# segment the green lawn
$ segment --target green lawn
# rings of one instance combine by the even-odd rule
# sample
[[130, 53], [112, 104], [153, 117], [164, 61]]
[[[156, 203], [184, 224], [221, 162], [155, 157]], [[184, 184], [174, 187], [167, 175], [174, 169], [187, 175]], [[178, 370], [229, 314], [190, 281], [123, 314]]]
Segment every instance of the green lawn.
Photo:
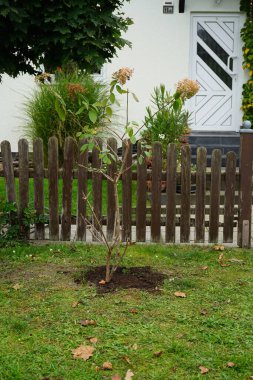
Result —
[[[253, 251], [233, 249], [224, 251], [225, 262], [230, 266], [221, 266], [218, 261], [219, 253], [210, 248], [149, 245], [131, 246], [125, 260], [125, 266], [148, 265], [169, 275], [159, 294], [136, 290], [122, 290], [112, 294], [97, 295], [94, 286], [74, 284], [74, 278], [85, 265], [101, 265], [104, 261], [103, 250], [100, 246], [70, 245], [20, 247], [0, 250], [1, 277], [0, 282], [0, 380], [86, 380], [111, 379], [117, 372], [123, 380], [129, 368], [134, 374], [133, 380], [194, 380], [204, 378], [208, 379], [247, 380], [253, 376]], [[88, 346], [90, 337], [98, 338], [93, 356], [87, 361], [72, 359], [72, 350], [83, 344]], [[114, 366], [112, 371], [95, 370], [108, 360]], [[79, 320], [96, 320], [96, 325], [81, 327]], [[200, 374], [199, 365], [208, 368], [209, 372], [205, 375]], [[175, 291], [186, 292], [186, 298], [175, 297]], [[228, 361], [236, 364], [231, 368], [227, 368]], [[79, 300], [77, 308], [71, 306]], [[18, 284], [17, 291], [12, 287]]]
[[[77, 203], [77, 181], [78, 180], [74, 179], [72, 189], [72, 215], [76, 215]], [[102, 181], [102, 209], [103, 215], [106, 215], [107, 205], [107, 185], [106, 181]], [[29, 179], [29, 203], [32, 209], [34, 206], [34, 192], [33, 179]], [[48, 208], [49, 201], [48, 192], [48, 181], [46, 178], [44, 181], [44, 190], [45, 208]], [[5, 186], [4, 178], [0, 177], [0, 195], [1, 199], [6, 197]], [[62, 178], [59, 181], [59, 212], [61, 212], [62, 206]], [[136, 205], [136, 189], [137, 185], [136, 181], [132, 182], [133, 206], [134, 208]], [[92, 204], [92, 182], [90, 179], [88, 182], [88, 192], [90, 195], [90, 200]], [[18, 179], [15, 179], [16, 189], [16, 193], [18, 197], [19, 182]], [[122, 195], [121, 182], [119, 185], [119, 198], [121, 204]]]

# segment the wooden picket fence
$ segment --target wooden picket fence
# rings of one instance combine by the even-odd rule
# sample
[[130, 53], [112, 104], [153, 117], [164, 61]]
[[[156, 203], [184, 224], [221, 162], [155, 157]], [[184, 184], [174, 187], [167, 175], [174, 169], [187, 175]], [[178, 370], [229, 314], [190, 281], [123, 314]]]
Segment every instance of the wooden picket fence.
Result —
[[[152, 144], [152, 168], [148, 170], [145, 162], [131, 166], [133, 157], [130, 150], [126, 162], [127, 169], [122, 176], [122, 198], [121, 213], [123, 241], [129, 240], [173, 243], [177, 242], [214, 243], [220, 242], [229, 243], [237, 242], [239, 246], [251, 247], [252, 172], [253, 152], [253, 134], [241, 134], [240, 168], [236, 168], [236, 156], [234, 152], [227, 153], [226, 168], [221, 168], [221, 152], [216, 148], [212, 153], [211, 169], [206, 167], [206, 148], [198, 147], [196, 169], [191, 168], [191, 149], [187, 144], [181, 148], [181, 172], [178, 171], [176, 146], [171, 143], [168, 147], [166, 170], [163, 172], [162, 148], [159, 142]], [[67, 241], [73, 239], [80, 241], [89, 241], [88, 224], [90, 217], [84, 197], [87, 193], [88, 181], [92, 181], [93, 206], [98, 220], [103, 224], [109, 239], [113, 233], [115, 209], [112, 184], [98, 172], [91, 173], [88, 169], [89, 164], [98, 169], [101, 165], [98, 149], [94, 149], [92, 153], [80, 153], [81, 141], [78, 148], [75, 141], [70, 136], [65, 140], [63, 166], [59, 169], [58, 142], [55, 137], [51, 137], [48, 144], [47, 165], [45, 164], [42, 140], [38, 139], [34, 140], [32, 153], [29, 153], [29, 145], [26, 139], [19, 140], [19, 160], [18, 167], [13, 166], [10, 142], [6, 141], [1, 142], [2, 169], [0, 175], [5, 178], [6, 197], [9, 202], [18, 202], [20, 216], [29, 205], [29, 179], [33, 177], [34, 189], [34, 208], [38, 215], [48, 214], [49, 225], [40, 222], [36, 224], [33, 238], [40, 240]], [[72, 195], [73, 179], [77, 179], [78, 194], [76, 216], [71, 213], [73, 199]], [[107, 215], [102, 215], [102, 181], [107, 181]], [[48, 178], [49, 209], [45, 211], [44, 178]], [[58, 211], [59, 193], [59, 178], [62, 178], [62, 212]], [[117, 141], [111, 138], [107, 141], [113, 151], [117, 152]], [[114, 162], [107, 167], [108, 175], [113, 176], [116, 170]], [[18, 197], [15, 188], [15, 177], [19, 178]], [[136, 194], [132, 192], [132, 183], [137, 181]], [[138, 144], [137, 155], [141, 155], [141, 145]], [[132, 207], [134, 197], [136, 205]], [[97, 240], [95, 235], [92, 240]], [[123, 156], [125, 151], [123, 146]]]

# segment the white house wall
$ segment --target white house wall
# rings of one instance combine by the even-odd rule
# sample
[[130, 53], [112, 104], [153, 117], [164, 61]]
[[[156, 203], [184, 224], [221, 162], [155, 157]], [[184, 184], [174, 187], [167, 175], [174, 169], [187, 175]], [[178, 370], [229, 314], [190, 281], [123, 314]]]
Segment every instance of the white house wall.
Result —
[[[140, 98], [140, 103], [130, 102], [130, 120], [142, 121], [144, 116], [146, 107], [150, 102], [150, 94], [155, 86], [163, 83], [173, 91], [178, 80], [189, 76], [190, 65], [189, 60], [191, 45], [190, 31], [191, 27], [191, 12], [210, 12], [214, 13], [223, 12], [239, 12], [239, 0], [222, 0], [218, 5], [216, 0], [185, 0], [185, 13], [178, 14], [178, 0], [174, 0], [175, 8], [174, 14], [163, 14], [161, 0], [133, 0], [125, 5], [125, 13], [134, 20], [134, 24], [129, 29], [126, 38], [132, 42], [132, 49], [126, 48], [118, 53], [118, 57], [113, 59], [112, 63], [105, 66], [105, 77], [110, 78], [112, 73], [123, 66], [134, 68], [134, 74], [128, 86]], [[13, 79], [4, 74], [0, 89], [0, 140], [8, 139], [12, 144], [12, 150], [17, 152], [17, 144], [18, 138], [23, 137], [24, 133], [22, 128], [24, 116], [22, 109], [25, 98], [30, 95], [32, 90], [35, 86], [34, 79], [26, 75]]]

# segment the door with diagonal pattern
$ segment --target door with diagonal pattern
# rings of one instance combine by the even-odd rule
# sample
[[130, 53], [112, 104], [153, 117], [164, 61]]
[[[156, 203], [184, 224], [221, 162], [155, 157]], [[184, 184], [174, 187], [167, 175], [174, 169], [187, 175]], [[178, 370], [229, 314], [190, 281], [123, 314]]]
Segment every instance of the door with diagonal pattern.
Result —
[[238, 60], [241, 48], [240, 41], [240, 37], [239, 16], [227, 15], [193, 15], [192, 20], [193, 43], [192, 50], [192, 77], [197, 80], [200, 85], [200, 91], [192, 101], [191, 107], [192, 111], [192, 128], [198, 130], [227, 130], [232, 131], [237, 130], [239, 108], [238, 101]]

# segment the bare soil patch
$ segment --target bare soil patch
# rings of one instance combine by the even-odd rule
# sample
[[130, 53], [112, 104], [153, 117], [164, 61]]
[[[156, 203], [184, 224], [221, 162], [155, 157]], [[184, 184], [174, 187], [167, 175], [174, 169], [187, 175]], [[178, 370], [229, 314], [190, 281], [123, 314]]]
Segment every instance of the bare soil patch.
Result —
[[75, 278], [75, 282], [79, 284], [86, 283], [90, 283], [95, 285], [99, 294], [114, 292], [120, 289], [131, 289], [131, 288], [143, 290], [151, 292], [159, 292], [160, 290], [159, 285], [160, 287], [168, 276], [166, 274], [152, 270], [150, 266], [142, 267], [132, 267], [128, 268], [124, 267], [119, 267], [114, 274], [113, 278], [111, 282], [103, 285], [99, 284], [100, 281], [104, 279], [105, 273], [105, 266], [99, 266], [97, 267], [91, 267], [84, 271], [80, 273], [80, 275]]

